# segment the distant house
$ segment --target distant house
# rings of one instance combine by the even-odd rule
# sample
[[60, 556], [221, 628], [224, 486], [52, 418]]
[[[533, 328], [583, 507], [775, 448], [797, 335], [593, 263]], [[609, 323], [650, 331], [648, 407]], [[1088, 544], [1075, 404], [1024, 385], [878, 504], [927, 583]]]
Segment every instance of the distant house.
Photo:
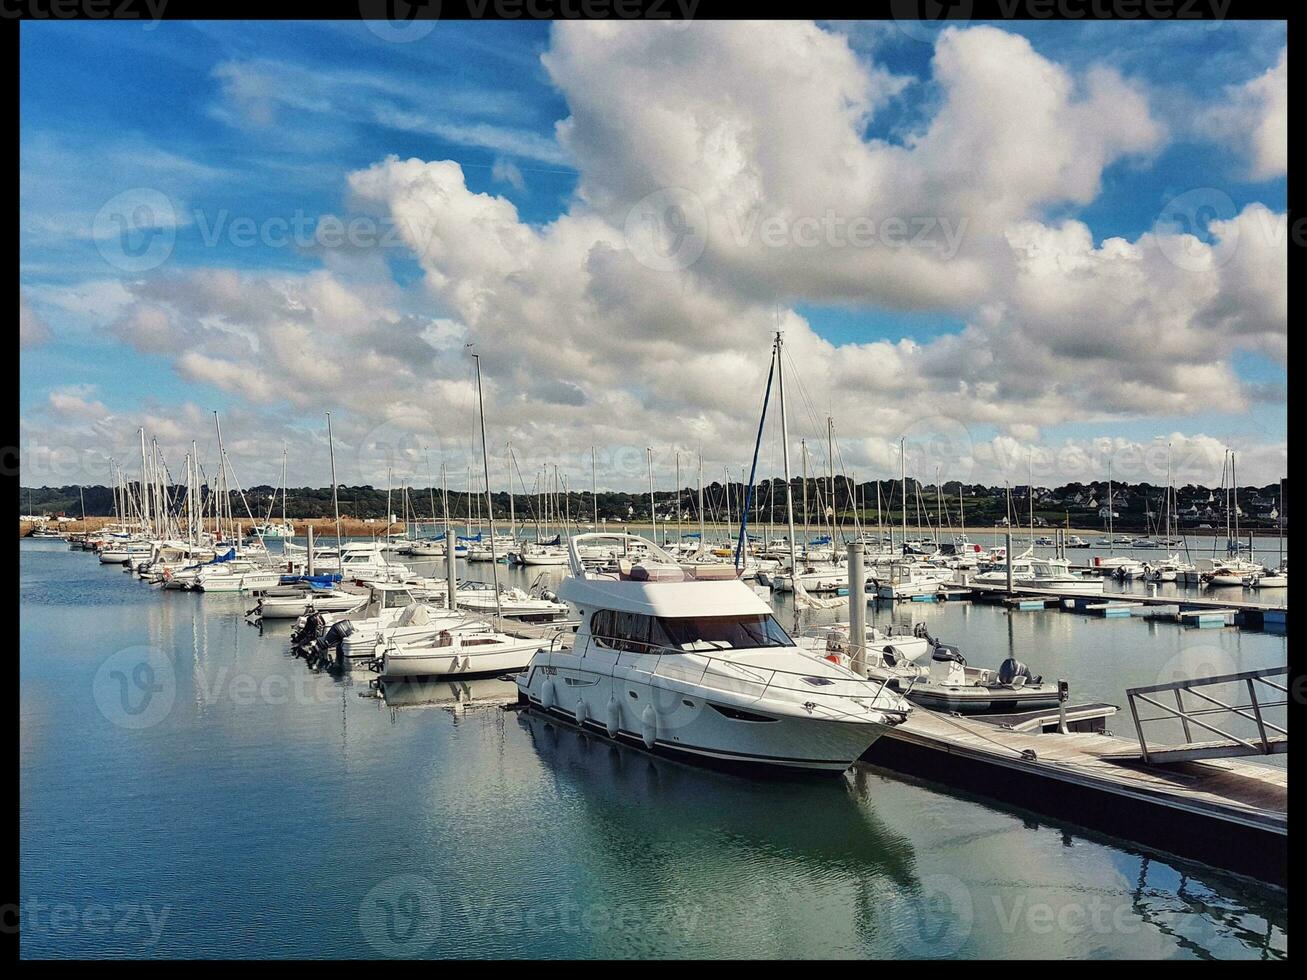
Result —
[[1109, 508], [1106, 506], [1102, 506], [1098, 512], [1098, 516], [1105, 519], [1109, 517], [1109, 516], [1115, 519], [1120, 517], [1120, 512], [1112, 509], [1109, 514]]

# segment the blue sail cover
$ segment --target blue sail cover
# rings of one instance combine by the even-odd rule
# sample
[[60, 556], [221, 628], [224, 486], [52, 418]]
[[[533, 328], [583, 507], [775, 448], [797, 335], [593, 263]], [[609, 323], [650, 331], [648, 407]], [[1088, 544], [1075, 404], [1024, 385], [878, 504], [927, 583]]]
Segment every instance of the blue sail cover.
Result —
[[539, 541], [538, 543], [542, 545], [559, 545], [561, 542], [561, 535], [557, 535], [550, 540]]
[[328, 589], [342, 580], [341, 574], [322, 573], [313, 575], [286, 575], [281, 577], [281, 584], [286, 585], [301, 583], [305, 583], [314, 588], [321, 588]]
[[228, 552], [223, 555], [218, 555], [206, 564], [214, 564], [221, 563], [233, 560], [236, 556], [236, 550], [233, 546]]
[[482, 539], [482, 533], [478, 532], [475, 536], [465, 536], [461, 535], [457, 536], [457, 540], [462, 541], [471, 541], [480, 542]]

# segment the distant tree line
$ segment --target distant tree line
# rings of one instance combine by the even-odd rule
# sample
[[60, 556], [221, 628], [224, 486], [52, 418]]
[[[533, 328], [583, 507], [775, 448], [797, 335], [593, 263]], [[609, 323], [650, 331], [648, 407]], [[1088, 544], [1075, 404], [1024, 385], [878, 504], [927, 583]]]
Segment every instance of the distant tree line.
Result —
[[[941, 488], [907, 479], [907, 521], [912, 526], [994, 526], [1010, 518], [1013, 526], [1027, 526], [1031, 519], [1031, 492], [1027, 486], [1009, 488], [947, 482]], [[806, 488], [808, 523], [850, 523], [856, 508], [863, 524], [876, 524], [878, 518], [887, 525], [902, 523], [904, 490], [897, 479], [853, 484], [837, 475], [832, 496], [828, 478], [808, 478]], [[549, 496], [514, 494], [512, 506], [518, 523], [560, 525], [569, 515], [573, 524], [590, 524], [597, 513], [599, 521], [649, 521], [650, 499], [648, 492], [601, 491], [594, 500], [587, 490]], [[1106, 527], [1108, 488], [1106, 483], [1070, 483], [1054, 488], [1034, 487], [1034, 522], [1039, 526]], [[785, 484], [779, 479], [762, 480], [751, 495], [743, 484], [715, 482], [703, 488], [705, 520], [737, 519], [747, 500], [751, 522], [785, 523]], [[106, 486], [22, 488], [20, 514], [81, 516], [83, 500], [87, 517], [113, 515], [113, 492]], [[1151, 483], [1112, 484], [1113, 525], [1123, 530], [1156, 531], [1165, 517], [1165, 488]], [[485, 495], [425, 488], [408, 490], [409, 520], [443, 520], [446, 499], [451, 517], [458, 522], [485, 515]], [[1182, 528], [1225, 528], [1225, 497], [1222, 489], [1188, 484], [1175, 490], [1176, 524]], [[1281, 484], [1239, 487], [1240, 526], [1277, 527], [1281, 505]], [[388, 491], [366, 486], [339, 486], [337, 493], [342, 517], [385, 520]], [[285, 506], [290, 519], [329, 518], [333, 515], [331, 488], [289, 488]], [[679, 491], [655, 491], [654, 507], [659, 521], [675, 521], [679, 512], [682, 523], [698, 523], [698, 488], [687, 487]], [[266, 484], [247, 489], [245, 499], [256, 520], [281, 519], [281, 492]], [[796, 520], [803, 521], [805, 492], [803, 479], [791, 480]], [[510, 509], [508, 493], [491, 494], [496, 518], [506, 520]], [[390, 510], [402, 521], [406, 517], [403, 496], [397, 491], [390, 494]], [[174, 509], [180, 509], [186, 490], [178, 485], [171, 490]], [[244, 516], [246, 504], [232, 492], [232, 513]]]

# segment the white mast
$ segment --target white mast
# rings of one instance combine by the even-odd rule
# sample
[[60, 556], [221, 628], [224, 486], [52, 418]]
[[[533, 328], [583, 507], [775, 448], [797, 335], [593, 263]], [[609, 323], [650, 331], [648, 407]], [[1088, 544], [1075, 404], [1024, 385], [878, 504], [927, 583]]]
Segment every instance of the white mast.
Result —
[[283, 526], [287, 525], [287, 451], [285, 443], [283, 443], [282, 489], [283, 505]]
[[654, 483], [652, 469], [652, 464], [653, 452], [652, 448], [647, 447], [647, 462], [649, 486], [650, 510], [651, 515], [652, 539], [655, 544], [657, 544], [657, 534], [656, 511], [654, 491]]
[[791, 565], [792, 587], [796, 593], [799, 571], [797, 563], [796, 534], [794, 519], [793, 496], [791, 483], [786, 404], [783, 379], [783, 333], [778, 330], [776, 334], [774, 353], [776, 363], [782, 434], [782, 451], [786, 490], [786, 501]]
[[700, 535], [699, 550], [702, 552], [706, 547], [706, 529], [703, 496], [703, 465], [702, 448], [700, 445], [699, 456], [698, 506]]
[[592, 485], [593, 531], [598, 532], [599, 528], [599, 523], [597, 505], [597, 479], [596, 456], [595, 448], [592, 444]]
[[331, 414], [328, 410], [326, 417], [328, 432], [330, 469], [332, 488], [332, 498], [336, 535], [336, 545], [338, 560], [343, 566], [343, 555], [341, 555], [341, 527], [338, 500], [338, 493], [334, 457], [334, 444], [331, 423]]
[[510, 538], [516, 541], [515, 518], [515, 501], [512, 486], [511, 442], [506, 444], [509, 454], [508, 491], [510, 514]]
[[907, 511], [906, 488], [906, 471], [905, 438], [901, 436], [900, 447], [901, 466], [902, 508], [902, 541], [903, 553], [906, 554], [907, 536]]
[[490, 551], [497, 618], [503, 618], [499, 591], [498, 566], [495, 550], [495, 532], [492, 502], [489, 485], [488, 456], [479, 354], [472, 353], [476, 370], [479, 415], [486, 496], [486, 510], [490, 539]]
[[152, 517], [149, 499], [147, 495], [147, 486], [148, 474], [146, 456], [144, 429], [139, 427], [141, 456], [142, 476], [139, 488], [140, 492], [143, 529], [147, 537], [153, 537], [152, 528]]

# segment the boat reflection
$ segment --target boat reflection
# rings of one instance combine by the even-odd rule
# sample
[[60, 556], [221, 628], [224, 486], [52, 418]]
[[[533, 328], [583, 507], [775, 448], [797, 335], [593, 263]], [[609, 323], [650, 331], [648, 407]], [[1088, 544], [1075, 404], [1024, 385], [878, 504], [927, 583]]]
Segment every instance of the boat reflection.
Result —
[[432, 707], [446, 709], [457, 715], [471, 708], [486, 707], [497, 708], [517, 702], [517, 688], [515, 682], [494, 677], [468, 679], [402, 678], [381, 679], [377, 683], [378, 694], [387, 706], [393, 709]]
[[621, 807], [634, 839], [654, 839], [665, 836], [669, 819], [689, 828], [709, 829], [716, 838], [787, 863], [797, 860], [826, 874], [859, 882], [866, 922], [881, 892], [916, 888], [915, 852], [909, 839], [889, 829], [877, 815], [871, 793], [877, 777], [856, 768], [841, 777], [816, 780], [800, 776], [757, 779], [707, 769], [650, 754], [561, 724], [531, 711], [519, 711], [519, 721], [548, 772], [571, 792], [578, 789], [591, 808]]

